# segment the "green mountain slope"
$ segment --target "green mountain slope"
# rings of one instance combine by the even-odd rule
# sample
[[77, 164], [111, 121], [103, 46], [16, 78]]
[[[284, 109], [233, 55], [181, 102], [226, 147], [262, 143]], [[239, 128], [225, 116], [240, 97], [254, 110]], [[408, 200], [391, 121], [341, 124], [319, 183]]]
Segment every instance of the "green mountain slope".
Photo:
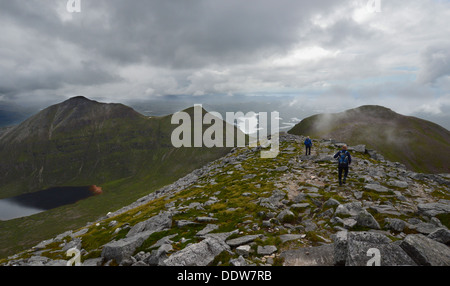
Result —
[[[0, 139], [0, 199], [36, 191], [55, 186], [75, 186], [96, 185], [103, 188], [103, 195], [28, 217], [0, 223], [0, 254], [5, 254], [67, 229], [82, 225], [103, 215], [110, 210], [119, 208], [165, 185], [170, 183], [213, 160], [221, 157], [229, 152], [231, 148], [174, 148], [171, 143], [171, 133], [178, 125], [171, 125], [171, 116], [149, 118], [138, 113], [129, 107], [119, 104], [106, 104], [92, 101], [83, 97], [76, 97], [45, 109], [13, 129], [8, 130]], [[192, 112], [193, 108], [185, 111]]]
[[353, 145], [364, 144], [370, 149], [374, 149], [378, 151], [389, 160], [403, 163], [410, 169], [418, 172], [433, 173], [450, 173], [450, 132], [439, 125], [417, 118], [398, 114], [389, 109], [378, 106], [363, 106], [358, 108], [345, 111], [341, 113], [315, 115], [305, 119], [290, 130], [290, 134], [307, 135], [317, 138], [332, 138]]

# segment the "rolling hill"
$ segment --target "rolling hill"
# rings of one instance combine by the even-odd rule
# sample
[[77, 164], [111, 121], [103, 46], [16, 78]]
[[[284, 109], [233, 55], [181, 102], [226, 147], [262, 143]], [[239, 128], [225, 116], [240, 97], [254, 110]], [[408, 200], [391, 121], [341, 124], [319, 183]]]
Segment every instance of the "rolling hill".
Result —
[[332, 138], [352, 145], [365, 144], [367, 148], [377, 150], [387, 159], [405, 164], [410, 169], [418, 172], [431, 173], [450, 173], [450, 132], [444, 128], [431, 122], [414, 117], [401, 115], [387, 108], [379, 106], [364, 106], [339, 113], [314, 115], [303, 120], [289, 131], [290, 134], [307, 135], [316, 138]]

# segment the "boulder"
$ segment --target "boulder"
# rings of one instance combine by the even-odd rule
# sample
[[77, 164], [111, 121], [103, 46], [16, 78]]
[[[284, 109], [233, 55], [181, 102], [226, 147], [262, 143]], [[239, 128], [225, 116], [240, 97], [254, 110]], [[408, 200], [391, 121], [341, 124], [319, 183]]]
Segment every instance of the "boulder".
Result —
[[375, 191], [378, 192], [382, 193], [386, 193], [390, 190], [389, 189], [385, 187], [378, 184], [367, 184], [363, 187], [367, 190]]
[[326, 207], [332, 207], [340, 205], [340, 203], [336, 200], [331, 198], [329, 199], [325, 202], [323, 206]]
[[398, 232], [403, 232], [406, 226], [406, 222], [400, 219], [392, 218], [386, 218], [385, 221], [385, 227], [388, 229]]
[[289, 241], [296, 240], [306, 237], [305, 236], [304, 234], [284, 234], [279, 236], [279, 239], [280, 237], [282, 243]]
[[246, 244], [253, 241], [258, 238], [262, 237], [263, 236], [259, 234], [257, 235], [249, 235], [232, 239], [231, 239], [225, 242], [229, 245], [229, 246], [234, 247], [241, 245]]
[[396, 244], [392, 242], [389, 238], [382, 234], [373, 232], [349, 232], [347, 239], [347, 254], [345, 264], [347, 266], [364, 266], [371, 265], [375, 255], [379, 254], [379, 258], [380, 266], [416, 265], [414, 261], [410, 258], [404, 250]]
[[144, 261], [147, 265], [154, 266], [158, 266], [163, 264], [163, 261], [167, 259], [167, 255], [171, 250], [172, 252], [173, 248], [171, 244], [162, 244], [157, 250], [153, 250], [150, 254]]
[[287, 221], [294, 218], [295, 216], [293, 212], [287, 209], [286, 209], [282, 211], [277, 215], [277, 219], [282, 222]]
[[333, 244], [323, 245], [323, 246], [294, 249], [293, 249], [282, 252], [280, 256], [284, 259], [284, 266], [334, 266], [334, 248]]
[[450, 244], [450, 232], [448, 229], [444, 228], [438, 228], [438, 229], [428, 235], [428, 238], [432, 239], [438, 242], [445, 244]]
[[390, 205], [372, 205], [374, 206], [370, 206], [369, 209], [373, 210], [377, 213], [392, 215], [396, 216], [400, 216], [401, 214], [397, 209]]
[[127, 237], [132, 237], [139, 233], [144, 232], [150, 231], [155, 232], [170, 228], [172, 225], [172, 213], [168, 212], [163, 212], [145, 221], [137, 223], [136, 225], [131, 228], [127, 235]]
[[119, 264], [125, 259], [129, 258], [134, 253], [136, 249], [142, 245], [142, 243], [155, 231], [147, 231], [136, 234], [135, 236], [125, 238], [117, 241], [112, 241], [104, 245], [101, 256], [106, 260], [111, 260], [113, 259]]
[[450, 213], [450, 204], [442, 202], [435, 202], [437, 203], [432, 203], [418, 204], [418, 206], [417, 206], [419, 214], [421, 214], [432, 217], [437, 215], [440, 214], [446, 213]]
[[177, 252], [173, 254], [168, 258], [162, 262], [162, 265], [169, 266], [206, 266], [212, 262], [216, 256], [225, 251], [230, 250], [230, 248], [224, 241], [211, 237], [207, 237], [207, 238], [198, 243], [192, 244]]
[[199, 222], [213, 222], [218, 220], [217, 218], [209, 217], [198, 217], [195, 219]]
[[260, 200], [260, 204], [261, 206], [275, 210], [281, 205], [281, 200], [285, 199], [286, 193], [280, 190], [274, 190], [271, 196], [267, 198], [263, 198]]
[[248, 265], [247, 261], [242, 257], [244, 256], [239, 256], [239, 257], [235, 259], [231, 259], [229, 262], [232, 266], [239, 267], [247, 266]]
[[334, 257], [333, 265], [340, 266], [344, 266], [347, 259], [348, 244], [347, 243], [348, 233], [345, 229], [344, 231], [340, 231], [335, 234], [333, 238], [333, 259]]
[[362, 210], [362, 206], [361, 202], [352, 202], [350, 203], [342, 204], [337, 207], [335, 212], [335, 216], [342, 215], [344, 215], [357, 216], [360, 211]]
[[380, 229], [380, 226], [373, 216], [368, 212], [365, 210], [363, 210], [359, 212], [356, 219], [357, 223], [358, 226], [371, 228], [372, 229]]
[[358, 146], [353, 146], [348, 148], [348, 150], [360, 153], [365, 153], [366, 151], [366, 146], [364, 145], [356, 145]]
[[428, 266], [450, 266], [450, 248], [445, 245], [427, 237], [421, 234], [410, 234], [402, 241], [400, 245], [403, 250], [419, 265]]
[[395, 187], [404, 189], [408, 187], [409, 186], [407, 182], [406, 181], [394, 180], [389, 180], [387, 184], [391, 186], [394, 186]]
[[418, 232], [426, 235], [430, 234], [440, 228], [435, 225], [435, 224], [423, 222], [421, 222], [415, 225], [410, 225], [411, 230], [412, 229], [414, 229]]
[[235, 251], [236, 253], [237, 254], [244, 257], [248, 257], [250, 253], [251, 249], [250, 245], [244, 245], [237, 247]]
[[207, 226], [196, 234], [196, 236], [203, 236], [214, 230], [215, 230], [219, 228], [219, 226], [215, 224], [208, 224]]
[[276, 252], [277, 251], [277, 247], [273, 245], [269, 245], [265, 246], [258, 246], [257, 249], [257, 254], [262, 255], [270, 255]]

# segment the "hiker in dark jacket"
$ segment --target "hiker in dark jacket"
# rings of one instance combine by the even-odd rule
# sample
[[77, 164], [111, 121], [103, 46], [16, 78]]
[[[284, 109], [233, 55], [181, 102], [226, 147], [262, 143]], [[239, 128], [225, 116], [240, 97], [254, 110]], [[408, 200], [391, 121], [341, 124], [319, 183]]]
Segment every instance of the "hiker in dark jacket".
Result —
[[[338, 164], [338, 171], [339, 185], [342, 186], [342, 182], [345, 185], [349, 170], [349, 166], [351, 163], [351, 156], [349, 152], [347, 151], [347, 147], [348, 146], [344, 145], [341, 150], [337, 152], [334, 156], [334, 158], [337, 158], [339, 163]], [[342, 181], [342, 174], [344, 171], [344, 177]]]
[[306, 150], [306, 154], [304, 155], [310, 155], [311, 153], [312, 142], [309, 136], [308, 136], [305, 141], [304, 143]]

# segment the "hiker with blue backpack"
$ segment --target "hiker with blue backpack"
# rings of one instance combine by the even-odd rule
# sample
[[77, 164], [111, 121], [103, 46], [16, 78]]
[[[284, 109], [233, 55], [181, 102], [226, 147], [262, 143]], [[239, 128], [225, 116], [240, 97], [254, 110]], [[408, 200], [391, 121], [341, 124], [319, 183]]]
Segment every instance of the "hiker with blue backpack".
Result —
[[308, 136], [305, 141], [304, 143], [306, 150], [306, 154], [304, 155], [311, 155], [312, 140], [311, 140], [309, 136]]
[[[346, 180], [348, 175], [349, 170], [349, 166], [351, 163], [351, 156], [349, 152], [347, 151], [347, 147], [348, 146], [344, 145], [341, 150], [337, 152], [334, 156], [335, 160], [337, 157], [338, 161], [338, 171], [339, 185], [342, 186], [342, 184], [346, 184]], [[344, 177], [342, 181], [342, 174], [344, 171]]]

